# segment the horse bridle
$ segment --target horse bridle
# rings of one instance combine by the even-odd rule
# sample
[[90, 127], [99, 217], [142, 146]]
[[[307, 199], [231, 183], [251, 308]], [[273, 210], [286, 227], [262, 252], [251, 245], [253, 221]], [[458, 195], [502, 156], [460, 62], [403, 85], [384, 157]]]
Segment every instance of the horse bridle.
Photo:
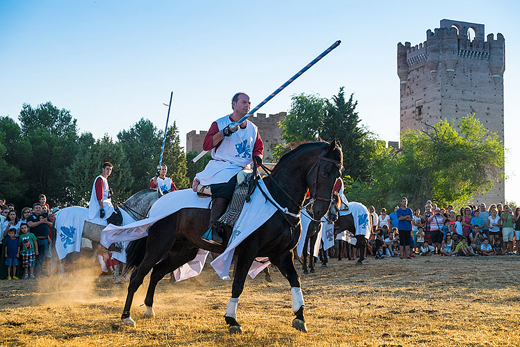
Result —
[[[281, 192], [285, 194], [290, 200], [299, 210], [306, 209], [310, 208], [311, 210], [315, 201], [319, 200], [331, 203], [333, 199], [332, 200], [332, 196], [328, 199], [320, 197], [316, 197], [317, 191], [316, 193], [317, 188], [319, 169], [320, 164], [321, 160], [322, 160], [334, 163], [340, 172], [343, 170], [343, 165], [339, 161], [321, 156], [320, 156], [308, 172], [307, 177], [316, 166], [316, 177], [314, 183], [314, 194], [311, 193], [311, 197], [308, 203], [303, 206], [295, 201], [275, 180], [271, 178], [271, 182], [273, 182]], [[260, 166], [264, 169], [266, 173], [273, 172], [261, 163]], [[282, 211], [285, 218], [285, 214], [288, 214], [298, 219], [300, 215], [296, 215]], [[310, 219], [315, 221], [320, 222], [319, 220], [315, 220], [311, 215]], [[263, 195], [267, 197], [265, 193], [262, 191]], [[253, 177], [256, 177], [256, 173], [254, 173]], [[256, 171], [256, 167], [254, 167], [254, 171]], [[309, 187], [309, 191], [311, 191], [311, 187]]]
[[334, 163], [340, 172], [344, 169], [342, 164], [339, 161], [321, 156], [320, 156], [316, 162], [311, 168], [306, 176], [309, 176], [314, 168], [316, 168], [316, 173], [314, 183], [314, 192], [312, 192], [311, 187], [309, 187], [310, 197], [308, 202], [303, 208], [308, 211], [311, 211], [316, 200], [321, 201], [327, 202], [330, 204], [333, 200], [332, 195], [328, 198], [320, 197], [316, 196], [317, 194], [317, 190], [319, 170], [320, 164], [322, 160]]

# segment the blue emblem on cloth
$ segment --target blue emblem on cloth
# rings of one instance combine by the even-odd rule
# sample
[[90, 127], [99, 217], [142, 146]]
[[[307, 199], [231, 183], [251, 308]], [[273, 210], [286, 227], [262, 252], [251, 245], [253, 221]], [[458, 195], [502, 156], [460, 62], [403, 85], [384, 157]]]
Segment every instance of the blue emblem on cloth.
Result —
[[237, 144], [235, 144], [236, 149], [238, 153], [236, 156], [237, 157], [248, 158], [252, 158], [250, 145], [247, 144], [247, 140], [245, 140], [241, 143]]
[[361, 214], [358, 216], [358, 220], [359, 226], [360, 228], [365, 229], [367, 227], [368, 223], [368, 215], [366, 214]]
[[232, 234], [228, 242], [228, 245], [232, 243], [233, 240], [238, 237], [241, 233], [241, 231], [237, 229], [235, 229]]
[[325, 231], [326, 233], [326, 239], [329, 241], [333, 241], [334, 239], [334, 231], [333, 227], [331, 230], [330, 228]]
[[60, 238], [64, 248], [67, 248], [68, 245], [73, 245], [75, 242], [74, 238], [75, 238], [76, 229], [72, 226], [69, 228], [61, 226]]

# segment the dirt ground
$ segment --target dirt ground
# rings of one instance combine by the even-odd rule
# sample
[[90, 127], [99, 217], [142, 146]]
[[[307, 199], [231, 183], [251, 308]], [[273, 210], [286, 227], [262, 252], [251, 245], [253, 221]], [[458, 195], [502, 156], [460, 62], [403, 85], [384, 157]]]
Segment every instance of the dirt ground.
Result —
[[224, 346], [520, 346], [519, 319], [520, 290], [519, 277], [520, 256], [475, 257], [471, 258], [434, 256], [403, 260], [394, 257], [381, 260], [370, 259], [362, 266], [356, 266], [354, 261], [332, 259], [327, 268], [318, 267], [316, 274], [301, 275], [302, 287], [306, 304], [306, 320], [309, 332], [304, 334], [292, 328], [291, 296], [288, 283], [276, 269], [272, 271], [273, 283], [268, 283], [262, 274], [255, 279], [248, 279], [237, 309], [237, 319], [245, 332], [240, 335], [229, 335], [223, 316], [231, 291], [231, 282], [220, 280], [209, 266], [199, 277], [173, 284], [166, 278], [159, 284], [155, 300], [156, 319], [144, 319], [142, 315], [147, 279], [135, 296], [132, 314], [137, 323], [137, 328], [122, 327], [119, 321], [126, 295], [126, 284], [116, 285], [110, 276], [99, 277], [91, 271], [81, 271], [72, 276], [53, 277], [31, 280], [0, 280], [0, 346], [7, 346]]

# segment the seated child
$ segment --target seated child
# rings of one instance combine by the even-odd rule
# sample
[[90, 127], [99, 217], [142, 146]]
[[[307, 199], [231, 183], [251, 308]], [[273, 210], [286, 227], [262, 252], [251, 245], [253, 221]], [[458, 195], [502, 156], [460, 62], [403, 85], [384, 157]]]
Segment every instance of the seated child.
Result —
[[481, 254], [484, 256], [489, 256], [494, 255], [493, 247], [489, 244], [489, 239], [486, 237], [481, 245]]
[[435, 249], [434, 247], [429, 245], [428, 241], [427, 240], [425, 240], [423, 246], [420, 247], [420, 255], [423, 256], [433, 256], [435, 251]]
[[457, 255], [460, 256], [471, 256], [475, 255], [473, 251], [473, 248], [467, 245], [467, 240], [463, 236], [462, 240], [461, 238], [455, 249], [457, 251]]
[[445, 238], [442, 242], [440, 252], [442, 255], [449, 256], [456, 255], [458, 251], [455, 251], [454, 242], [452, 238], [452, 233], [448, 231]]
[[503, 255], [501, 242], [499, 237], [495, 237], [494, 239], [494, 243], [493, 247], [495, 255]]
[[421, 247], [423, 246], [424, 242], [424, 235], [423, 227], [418, 227], [418, 232], [417, 230], [416, 237], [417, 241], [416, 242], [416, 248], [419, 253]]

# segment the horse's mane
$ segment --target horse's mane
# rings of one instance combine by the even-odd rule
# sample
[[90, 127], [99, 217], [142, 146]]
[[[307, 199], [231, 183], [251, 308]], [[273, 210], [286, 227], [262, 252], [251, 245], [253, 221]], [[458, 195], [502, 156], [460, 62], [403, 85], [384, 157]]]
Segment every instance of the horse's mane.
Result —
[[[323, 141], [316, 142], [310, 142], [301, 144], [293, 150], [292, 150], [281, 157], [279, 162], [275, 167], [275, 169], [280, 166], [284, 166], [287, 162], [291, 161], [294, 157], [298, 156], [302, 152], [315, 149], [320, 149], [324, 150], [329, 147], [330, 143]], [[342, 163], [342, 158], [340, 154], [340, 158], [335, 158]]]

